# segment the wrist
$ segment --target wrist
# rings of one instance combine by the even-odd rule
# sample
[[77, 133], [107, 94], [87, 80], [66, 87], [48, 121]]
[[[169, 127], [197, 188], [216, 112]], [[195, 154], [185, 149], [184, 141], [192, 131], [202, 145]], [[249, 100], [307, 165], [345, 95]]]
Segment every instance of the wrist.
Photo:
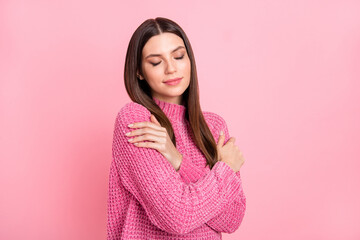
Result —
[[176, 171], [180, 171], [178, 170], [180, 169], [183, 157], [180, 153], [179, 155], [181, 157], [179, 157], [177, 162], [176, 163], [174, 167]]

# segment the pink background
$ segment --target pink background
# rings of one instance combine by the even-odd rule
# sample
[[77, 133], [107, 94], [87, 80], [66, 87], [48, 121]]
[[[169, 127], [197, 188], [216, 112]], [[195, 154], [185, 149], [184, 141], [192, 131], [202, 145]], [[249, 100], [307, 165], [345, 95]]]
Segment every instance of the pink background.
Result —
[[226, 119], [229, 129], [245, 158], [245, 163], [241, 170], [247, 201], [247, 210], [241, 226], [234, 234], [223, 234], [224, 239], [262, 240], [267, 239], [331, 239], [353, 240], [360, 239], [360, 103], [360, 1], [287, 1], [165, 1], [82, 1], [78, 0], [46, 1], [5, 1], [0, 2], [0, 187], [0, 239], [80, 239], [97, 240], [106, 238], [107, 196], [113, 127], [117, 112], [129, 100], [123, 84], [123, 71], [126, 49], [132, 33], [145, 19], [160, 16], [172, 19], [181, 25], [191, 41], [195, 54], [199, 77], [202, 109], [218, 113]]

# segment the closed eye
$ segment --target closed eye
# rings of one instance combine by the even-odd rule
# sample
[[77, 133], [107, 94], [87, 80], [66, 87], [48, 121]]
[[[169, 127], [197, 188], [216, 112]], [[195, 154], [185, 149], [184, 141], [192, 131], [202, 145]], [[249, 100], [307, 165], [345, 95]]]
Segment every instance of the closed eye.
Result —
[[[157, 63], [150, 63], [154, 66], [155, 66], [161, 63], [161, 61]], [[182, 57], [174, 58], [178, 60], [183, 59], [184, 55], [180, 56]]]
[[155, 66], [159, 64], [160, 63], [162, 62], [157, 62], [159, 63], [150, 63], [154, 66]]

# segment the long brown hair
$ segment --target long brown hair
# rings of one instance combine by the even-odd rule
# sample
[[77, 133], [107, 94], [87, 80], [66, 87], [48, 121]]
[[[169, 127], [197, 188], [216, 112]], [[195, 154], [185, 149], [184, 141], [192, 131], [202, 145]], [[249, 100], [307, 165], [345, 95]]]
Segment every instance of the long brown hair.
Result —
[[205, 120], [200, 106], [198, 81], [195, 60], [191, 45], [185, 33], [179, 25], [173, 21], [167, 18], [157, 17], [158, 18], [145, 20], [136, 30], [131, 37], [128, 47], [126, 55], [124, 71], [124, 79], [125, 87], [129, 96], [132, 101], [142, 105], [148, 109], [157, 119], [163, 127], [165, 127], [175, 147], [176, 141], [173, 129], [170, 121], [158, 105], [154, 101], [151, 94], [151, 89], [146, 81], [140, 81], [137, 77], [137, 71], [142, 75], [141, 61], [142, 59], [142, 50], [147, 41], [153, 36], [166, 32], [173, 33], [183, 39], [191, 64], [191, 73], [189, 86], [182, 95], [182, 99], [183, 103], [186, 108], [185, 116], [191, 127], [191, 134], [195, 143], [204, 155], [211, 170], [217, 161], [218, 155], [216, 143], [212, 134]]

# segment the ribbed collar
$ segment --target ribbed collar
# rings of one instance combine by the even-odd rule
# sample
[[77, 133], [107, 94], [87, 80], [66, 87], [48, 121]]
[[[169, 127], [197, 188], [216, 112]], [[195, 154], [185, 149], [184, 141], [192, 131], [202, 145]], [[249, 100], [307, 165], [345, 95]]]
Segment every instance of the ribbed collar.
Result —
[[154, 97], [152, 97], [156, 104], [160, 107], [167, 117], [172, 119], [173, 120], [181, 121], [184, 120], [185, 116], [186, 108], [184, 105], [181, 105], [173, 103], [166, 102], [158, 99]]

